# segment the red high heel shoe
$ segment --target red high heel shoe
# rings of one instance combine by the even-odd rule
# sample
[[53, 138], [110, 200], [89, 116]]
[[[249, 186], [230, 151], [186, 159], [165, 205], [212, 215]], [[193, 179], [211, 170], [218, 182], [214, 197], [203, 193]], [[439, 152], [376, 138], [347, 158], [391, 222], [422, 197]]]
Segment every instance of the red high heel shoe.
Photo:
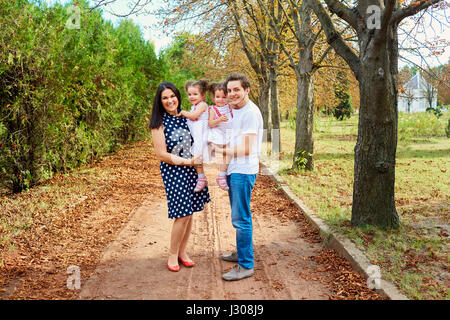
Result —
[[180, 270], [180, 266], [178, 265], [173, 267], [169, 266], [168, 261], [167, 259], [167, 266], [170, 271], [174, 272], [178, 272]]
[[178, 258], [178, 259], [184, 266], [190, 268], [188, 267], [192, 267], [196, 264], [193, 262], [187, 262], [183, 260], [179, 257]]

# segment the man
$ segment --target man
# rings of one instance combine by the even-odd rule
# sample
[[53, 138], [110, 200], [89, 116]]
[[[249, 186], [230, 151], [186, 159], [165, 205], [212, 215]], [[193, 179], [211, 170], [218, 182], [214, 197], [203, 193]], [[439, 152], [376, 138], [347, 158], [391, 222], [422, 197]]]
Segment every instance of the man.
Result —
[[223, 279], [228, 281], [239, 280], [252, 276], [254, 272], [253, 239], [252, 218], [250, 208], [251, 193], [259, 170], [259, 156], [261, 148], [263, 133], [263, 122], [261, 113], [258, 107], [249, 99], [250, 83], [246, 76], [242, 74], [232, 74], [227, 77], [225, 84], [227, 88], [228, 98], [233, 110], [233, 117], [230, 144], [224, 149], [216, 149], [216, 152], [220, 152], [231, 157], [227, 172], [227, 183], [229, 187], [229, 194], [232, 223], [236, 231], [236, 252], [222, 256], [223, 261], [238, 262], [233, 270], [223, 275]]

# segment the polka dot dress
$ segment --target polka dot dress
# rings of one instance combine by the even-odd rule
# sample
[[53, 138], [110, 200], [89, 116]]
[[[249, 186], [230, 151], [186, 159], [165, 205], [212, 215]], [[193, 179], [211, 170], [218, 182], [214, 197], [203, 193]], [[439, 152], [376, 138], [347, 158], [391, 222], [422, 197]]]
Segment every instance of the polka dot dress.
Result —
[[[170, 219], [180, 218], [192, 215], [195, 212], [204, 210], [204, 204], [211, 202], [207, 186], [199, 193], [194, 192], [197, 178], [197, 170], [192, 166], [180, 166], [168, 164], [161, 161], [160, 166], [161, 173], [167, 197], [169, 213], [168, 214]], [[190, 151], [193, 139], [188, 128], [186, 118], [174, 116], [164, 112], [163, 119], [164, 132], [166, 140], [167, 152], [174, 154], [183, 158], [192, 158]]]

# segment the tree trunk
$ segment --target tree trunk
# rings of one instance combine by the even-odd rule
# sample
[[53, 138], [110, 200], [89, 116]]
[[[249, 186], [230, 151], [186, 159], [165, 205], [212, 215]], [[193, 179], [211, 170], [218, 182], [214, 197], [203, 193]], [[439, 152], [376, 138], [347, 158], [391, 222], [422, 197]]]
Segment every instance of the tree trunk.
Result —
[[296, 127], [295, 149], [293, 159], [293, 164], [292, 168], [296, 169], [300, 167], [299, 159], [303, 158], [307, 160], [305, 169], [310, 170], [314, 169], [313, 157], [307, 154], [313, 154], [314, 145], [313, 134], [314, 95], [314, 76], [311, 72], [303, 73], [296, 71], [297, 83], [297, 104]]
[[295, 13], [292, 15], [298, 40], [299, 59], [297, 65], [293, 66], [295, 72], [297, 83], [297, 103], [295, 148], [293, 158], [293, 170], [303, 166], [307, 170], [314, 170], [313, 155], [314, 144], [313, 135], [314, 99], [314, 74], [315, 70], [314, 63], [314, 54], [313, 50], [315, 42], [310, 40], [314, 37], [311, 21], [312, 9], [302, 3], [299, 9], [299, 16]]
[[[361, 99], [359, 117], [358, 136], [355, 151], [353, 199], [351, 225], [358, 226], [368, 224], [386, 228], [397, 228], [399, 224], [399, 218], [396, 210], [394, 197], [395, 177], [395, 161], [397, 142], [398, 108], [397, 103], [398, 48], [396, 27], [392, 27], [386, 39], [375, 46], [369, 32], [358, 37], [363, 41], [360, 52], [360, 58], [363, 62], [359, 82]], [[368, 44], [365, 49], [364, 44]]]
[[270, 68], [269, 71], [270, 95], [271, 117], [272, 128], [274, 131], [271, 136], [272, 148], [272, 152], [281, 152], [280, 127], [280, 119], [278, 97], [278, 77], [277, 73], [278, 71], [276, 65], [279, 62], [274, 62]]
[[260, 91], [259, 96], [259, 107], [261, 111], [263, 119], [263, 126], [266, 131], [267, 135], [267, 142], [271, 142], [271, 118], [269, 102], [270, 96], [270, 85], [269, 81], [266, 80], [268, 79], [261, 80], [263, 79], [259, 80]]

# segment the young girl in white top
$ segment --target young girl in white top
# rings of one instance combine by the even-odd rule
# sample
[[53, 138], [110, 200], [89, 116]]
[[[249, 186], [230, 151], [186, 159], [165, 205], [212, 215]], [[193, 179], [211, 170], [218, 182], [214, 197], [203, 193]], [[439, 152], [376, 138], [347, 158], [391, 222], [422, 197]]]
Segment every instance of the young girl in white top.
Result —
[[208, 106], [206, 102], [206, 95], [208, 88], [208, 80], [199, 80], [197, 81], [189, 81], [185, 84], [185, 88], [188, 94], [188, 99], [192, 104], [190, 112], [183, 110], [178, 114], [187, 118], [187, 124], [194, 141], [191, 150], [192, 155], [194, 156], [202, 155], [201, 161], [195, 165], [198, 175], [198, 177], [194, 192], [199, 192], [204, 189], [207, 184], [207, 180], [203, 168], [203, 162], [210, 162], [210, 157], [207, 143], [208, 133]]
[[[213, 83], [209, 88], [214, 104], [209, 107], [209, 121], [208, 142], [214, 146], [225, 148], [229, 141], [231, 132], [230, 133], [233, 115], [231, 107], [227, 102], [227, 90], [224, 83]], [[219, 174], [216, 180], [220, 188], [224, 190], [229, 190], [226, 179], [226, 174], [228, 166], [228, 161], [225, 157], [223, 163], [219, 165]]]

